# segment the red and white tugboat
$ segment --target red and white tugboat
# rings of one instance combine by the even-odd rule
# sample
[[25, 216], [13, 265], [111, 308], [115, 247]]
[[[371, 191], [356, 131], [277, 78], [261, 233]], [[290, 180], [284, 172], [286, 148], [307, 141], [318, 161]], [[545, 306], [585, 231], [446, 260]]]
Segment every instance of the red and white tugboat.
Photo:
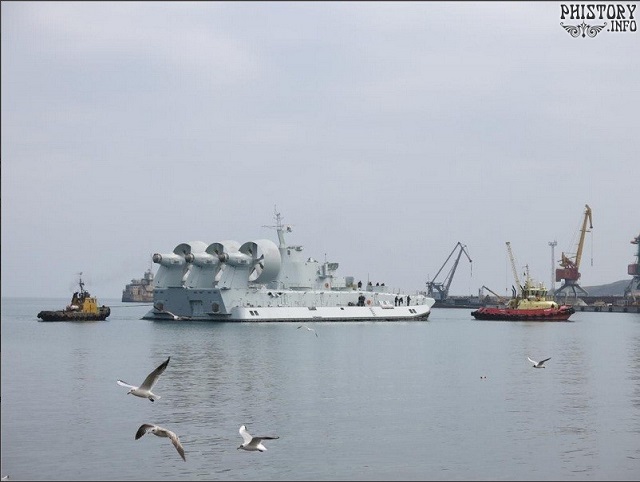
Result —
[[521, 284], [518, 277], [509, 242], [506, 242], [512, 264], [515, 279], [519, 289], [517, 294], [514, 288], [513, 298], [508, 301], [505, 306], [483, 307], [470, 313], [476, 320], [519, 321], [569, 321], [570, 316], [576, 311], [571, 305], [560, 305], [553, 300], [547, 299], [547, 290], [542, 282], [536, 284], [530, 277], [527, 265], [525, 284]]

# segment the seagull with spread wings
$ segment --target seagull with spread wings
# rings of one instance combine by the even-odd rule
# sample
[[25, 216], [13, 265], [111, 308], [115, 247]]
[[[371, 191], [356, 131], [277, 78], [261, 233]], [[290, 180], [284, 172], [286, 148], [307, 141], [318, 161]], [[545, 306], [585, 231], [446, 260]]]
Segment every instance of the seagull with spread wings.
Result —
[[296, 328], [298, 329], [303, 328], [303, 327], [309, 331], [315, 332], [314, 333], [317, 338], [318, 336], [318, 335], [315, 329], [311, 328], [304, 324], [301, 325]]
[[184, 449], [180, 441], [178, 436], [173, 432], [157, 425], [151, 424], [144, 424], [139, 427], [136, 433], [135, 438], [137, 440], [147, 433], [152, 433], [157, 436], [161, 437], [165, 437], [169, 438], [176, 449], [184, 461], [186, 461]]
[[236, 449], [242, 449], [248, 451], [258, 451], [263, 452], [268, 449], [263, 445], [262, 440], [269, 440], [278, 439], [278, 436], [258, 436], [254, 437], [249, 434], [246, 429], [246, 425], [242, 425], [239, 430], [239, 432], [242, 437], [244, 442]]
[[547, 361], [550, 360], [551, 357], [545, 359], [540, 361], [537, 361], [533, 360], [529, 357], [527, 357], [530, 362], [533, 363], [533, 367], [536, 368], [546, 368], [542, 365]]
[[132, 394], [138, 397], [147, 398], [152, 402], [161, 397], [151, 392], [159, 377], [165, 370], [169, 362], [170, 358], [169, 356], [165, 362], [164, 362], [148, 375], [139, 387], [127, 383], [121, 380], [117, 380], [117, 383], [122, 386], [126, 387], [130, 389], [126, 394]]
[[191, 320], [189, 319], [191, 318], [187, 317], [176, 315], [170, 311], [166, 310], [159, 310], [158, 313], [165, 313], [169, 315], [175, 320]]

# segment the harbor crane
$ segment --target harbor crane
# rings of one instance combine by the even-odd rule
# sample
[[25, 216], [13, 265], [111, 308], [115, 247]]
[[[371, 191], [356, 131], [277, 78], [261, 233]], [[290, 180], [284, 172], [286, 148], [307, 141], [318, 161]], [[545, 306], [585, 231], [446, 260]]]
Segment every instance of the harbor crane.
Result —
[[508, 300], [502, 296], [498, 294], [486, 286], [484, 285], [480, 288], [479, 293], [479, 298], [481, 301], [486, 299], [484, 295], [484, 290], [488, 291], [496, 297], [498, 303], [501, 304], [506, 304]]
[[[472, 264], [472, 260], [467, 251], [466, 246], [458, 242], [432, 280], [427, 282], [427, 291], [429, 296], [437, 300], [443, 301], [447, 299], [450, 286], [461, 256], [463, 252]], [[457, 249], [459, 249], [457, 256], [452, 266], [443, 282], [438, 282], [435, 281]]]
[[634, 277], [633, 278], [625, 290], [624, 295], [627, 300], [632, 304], [637, 303], [640, 296], [640, 234], [630, 242], [638, 246], [636, 257], [636, 262], [628, 265], [628, 274]]
[[[506, 244], [509, 257], [512, 269], [515, 282], [516, 282], [518, 291], [522, 291], [523, 287], [521, 283], [517, 272], [516, 265], [513, 253], [512, 252], [511, 245], [509, 241], [508, 241], [504, 244]], [[514, 293], [514, 298], [516, 297], [516, 293]]]
[[[592, 212], [590, 206], [585, 203], [585, 210], [580, 233], [580, 238], [577, 245], [577, 250], [575, 255], [562, 253], [560, 263], [561, 268], [556, 269], [556, 281], [563, 281], [562, 286], [554, 293], [557, 298], [561, 293], [565, 293], [565, 298], [570, 290], [573, 294], [573, 296], [577, 298], [579, 292], [587, 297], [587, 292], [577, 283], [581, 275], [579, 271], [583, 250], [586, 233], [593, 229], [592, 220]], [[587, 222], [590, 224], [587, 229]]]

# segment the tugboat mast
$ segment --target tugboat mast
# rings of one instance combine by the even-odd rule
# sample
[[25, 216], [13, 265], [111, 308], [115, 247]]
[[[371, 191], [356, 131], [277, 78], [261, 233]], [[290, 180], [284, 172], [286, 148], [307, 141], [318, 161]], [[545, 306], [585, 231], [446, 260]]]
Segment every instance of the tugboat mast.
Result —
[[84, 287], [84, 283], [81, 278], [82, 272], [79, 272], [79, 278], [80, 294], [83, 294], [85, 292]]

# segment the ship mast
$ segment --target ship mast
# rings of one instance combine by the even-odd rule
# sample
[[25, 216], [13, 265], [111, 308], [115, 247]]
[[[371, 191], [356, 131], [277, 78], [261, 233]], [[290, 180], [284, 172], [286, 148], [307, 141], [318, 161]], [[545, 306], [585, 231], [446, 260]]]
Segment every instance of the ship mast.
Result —
[[263, 227], [274, 229], [276, 229], [279, 241], [279, 248], [285, 248], [287, 247], [284, 236], [284, 232], [292, 232], [292, 225], [286, 225], [282, 223], [282, 218], [281, 214], [277, 210], [276, 206], [274, 204], [274, 215], [276, 222], [276, 226], [263, 225]]
[[79, 272], [79, 278], [80, 294], [83, 294], [85, 292], [84, 287], [84, 283], [81, 278], [82, 272]]

